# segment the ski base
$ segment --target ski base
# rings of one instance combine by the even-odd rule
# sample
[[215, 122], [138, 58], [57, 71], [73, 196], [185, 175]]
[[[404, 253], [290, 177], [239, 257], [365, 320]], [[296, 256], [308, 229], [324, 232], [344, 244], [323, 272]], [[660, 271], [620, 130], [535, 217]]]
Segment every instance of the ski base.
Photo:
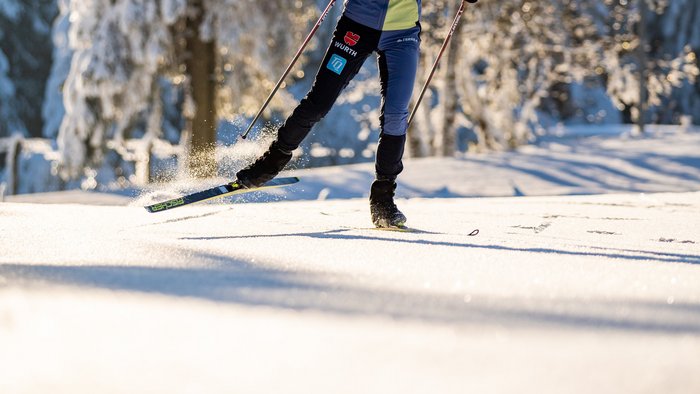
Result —
[[181, 197], [150, 205], [144, 207], [149, 213], [154, 213], [172, 209], [187, 205], [206, 201], [217, 198], [221, 198], [234, 195], [254, 192], [271, 188], [291, 185], [299, 182], [299, 177], [284, 177], [282, 178], [275, 178], [259, 187], [251, 188], [247, 188], [236, 182], [232, 182]]

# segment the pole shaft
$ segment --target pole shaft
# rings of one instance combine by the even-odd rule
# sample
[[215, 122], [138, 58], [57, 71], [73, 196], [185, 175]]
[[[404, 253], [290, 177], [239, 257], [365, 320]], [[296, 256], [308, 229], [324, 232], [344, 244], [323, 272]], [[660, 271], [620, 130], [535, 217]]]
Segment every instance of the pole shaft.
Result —
[[319, 28], [327, 16], [337, 0], [331, 0], [306, 38], [288, 66], [272, 91], [244, 133], [241, 137], [245, 139], [251, 130], [271, 101], [276, 93], [279, 89], [308, 44]]

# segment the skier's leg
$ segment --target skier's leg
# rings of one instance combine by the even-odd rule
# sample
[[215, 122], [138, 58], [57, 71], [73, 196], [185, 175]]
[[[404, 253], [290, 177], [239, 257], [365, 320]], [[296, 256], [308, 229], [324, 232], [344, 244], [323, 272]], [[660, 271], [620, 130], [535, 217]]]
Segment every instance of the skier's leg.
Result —
[[291, 159], [293, 150], [298, 147], [314, 125], [327, 114], [341, 92], [360, 69], [365, 60], [377, 47], [381, 32], [355, 22], [343, 15], [338, 22], [333, 38], [321, 64], [310, 92], [300, 103], [279, 130], [277, 138], [271, 145], [266, 153], [252, 164], [237, 173], [237, 178], [239, 182], [249, 187], [263, 184], [276, 176]]
[[370, 210], [373, 223], [378, 227], [388, 227], [403, 226], [407, 219], [396, 206], [393, 199], [396, 186], [396, 178], [403, 169], [402, 160], [406, 138], [407, 124], [409, 113], [408, 108], [414, 84], [418, 61], [420, 26], [402, 31], [384, 32], [380, 41], [378, 59], [381, 83], [382, 103], [380, 118], [381, 132], [375, 161], [376, 179], [372, 185], [370, 193]]
[[409, 113], [409, 105], [414, 85], [419, 56], [420, 28], [416, 27], [408, 30], [384, 32], [380, 41], [378, 61], [381, 81], [382, 104], [380, 116], [381, 133], [376, 158], [376, 172], [378, 176], [383, 177], [395, 178], [403, 169], [402, 160], [406, 138], [407, 124]]
[[367, 57], [376, 50], [380, 39], [381, 31], [372, 29], [343, 16], [339, 21], [332, 40], [318, 71], [313, 85], [310, 91], [293, 112], [278, 132], [278, 141], [283, 148], [293, 150], [298, 147], [314, 125], [324, 117], [332, 107], [341, 92], [359, 71]]

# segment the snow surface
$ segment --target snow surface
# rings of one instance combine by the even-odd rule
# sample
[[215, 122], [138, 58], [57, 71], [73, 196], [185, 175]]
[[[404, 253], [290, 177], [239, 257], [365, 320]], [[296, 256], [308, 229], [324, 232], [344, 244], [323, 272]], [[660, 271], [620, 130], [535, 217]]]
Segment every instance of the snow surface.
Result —
[[[427, 159], [407, 162], [405, 185], [439, 173], [451, 198], [410, 197], [414, 190], [404, 185], [399, 203], [415, 232], [392, 232], [370, 229], [366, 198], [351, 198], [367, 187], [365, 167], [352, 166], [300, 171], [305, 185], [323, 182], [332, 185], [326, 200], [316, 200], [319, 190], [283, 189], [299, 201], [250, 204], [204, 204], [151, 215], [138, 206], [97, 206], [74, 204], [1, 203], [0, 208], [0, 393], [122, 393], [126, 392], [345, 393], [695, 393], [700, 392], [700, 216], [700, 180], [697, 173], [698, 145], [695, 133], [645, 139], [594, 138], [572, 143], [562, 140], [507, 153], [450, 160]], [[498, 176], [484, 162], [513, 178], [521, 194], [551, 191], [575, 165], [590, 173], [571, 173], [572, 185], [558, 185], [560, 193], [606, 190], [619, 193], [600, 195], [464, 198], [462, 186], [475, 181], [482, 194], [513, 195], [513, 187]], [[138, 203], [157, 197], [153, 192], [140, 196]], [[611, 178], [592, 182], [607, 172]], [[649, 193], [665, 188], [675, 193]]]
[[[156, 216], [134, 207], [53, 206], [9, 203], [2, 205], [0, 275], [0, 387], [2, 392], [412, 392], [645, 392], [690, 393], [700, 389], [700, 228], [700, 193], [477, 199], [411, 199], [400, 204], [419, 233], [398, 233], [369, 230], [365, 201], [287, 202], [238, 206], [201, 206]], [[482, 232], [474, 238], [467, 235], [476, 227]]]
[[[643, 138], [610, 133], [603, 135], [578, 134], [581, 130], [574, 128], [564, 130], [562, 136], [545, 139], [535, 145], [524, 146], [514, 151], [477, 154], [471, 153], [455, 158], [432, 158], [405, 160], [405, 171], [400, 175], [397, 196], [404, 198], [432, 198], [532, 196], [638, 192], [643, 193], [700, 191], [700, 129], [693, 132], [682, 132], [676, 127], [672, 129], [659, 128]], [[294, 175], [301, 177], [304, 181], [290, 188], [274, 190], [270, 195], [243, 196], [233, 201], [310, 200], [360, 198], [367, 197], [370, 184], [374, 177], [374, 163], [285, 171], [281, 176]], [[154, 190], [144, 194], [132, 204], [143, 205], [227, 182], [226, 178], [212, 180], [204, 185], [187, 181], [153, 186]], [[10, 196], [7, 201], [25, 201], [23, 196]], [[231, 156], [244, 155], [243, 148], [238, 151], [232, 150]], [[232, 179], [240, 166], [230, 168]]]

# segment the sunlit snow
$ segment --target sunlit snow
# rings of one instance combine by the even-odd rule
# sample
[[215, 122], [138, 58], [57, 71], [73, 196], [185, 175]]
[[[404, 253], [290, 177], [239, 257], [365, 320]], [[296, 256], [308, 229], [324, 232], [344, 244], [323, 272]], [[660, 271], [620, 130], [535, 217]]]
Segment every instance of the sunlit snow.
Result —
[[[518, 152], [445, 160], [409, 161], [398, 203], [408, 217], [412, 233], [371, 230], [366, 199], [360, 195], [367, 186], [365, 168], [356, 166], [301, 171], [300, 189], [286, 189], [291, 201], [199, 205], [151, 215], [139, 206], [88, 205], [91, 193], [79, 204], [2, 203], [0, 214], [0, 392], [44, 393], [191, 392], [475, 393], [508, 392], [557, 393], [690, 393], [700, 391], [700, 198], [695, 134], [623, 141], [617, 138], [580, 141], [575, 149], [564, 141], [530, 147]], [[464, 198], [466, 185], [498, 185], [498, 171], [517, 186], [526, 197]], [[301, 186], [328, 183], [327, 200], [316, 200]], [[561, 177], [559, 193], [613, 191], [606, 195], [529, 196], [550, 193]], [[608, 184], [586, 182], [587, 175], [598, 178], [608, 168]], [[512, 184], [505, 182], [493, 195], [514, 195]], [[531, 188], [539, 183], [519, 181], [540, 178], [541, 193]], [[454, 194], [429, 194], [435, 188], [445, 188]], [[564, 158], [582, 170], [563, 179], [573, 168]], [[33, 198], [56, 199], [61, 193]], [[675, 193], [652, 193], [665, 187]], [[598, 161], [614, 152], [606, 164]], [[429, 185], [420, 191], [421, 178]]]

